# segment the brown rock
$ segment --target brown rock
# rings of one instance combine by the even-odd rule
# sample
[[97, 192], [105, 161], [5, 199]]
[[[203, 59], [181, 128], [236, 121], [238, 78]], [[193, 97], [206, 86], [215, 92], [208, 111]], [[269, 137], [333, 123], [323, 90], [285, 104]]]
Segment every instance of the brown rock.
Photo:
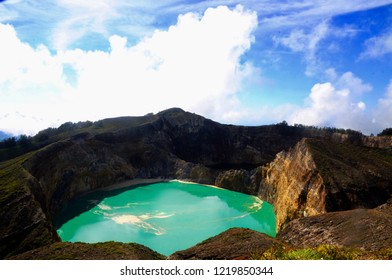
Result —
[[293, 219], [304, 216], [320, 214], [325, 212], [325, 200], [326, 194], [323, 179], [317, 170], [312, 153], [307, 144], [307, 140], [304, 139], [287, 152], [282, 152], [277, 155], [274, 161], [263, 167], [263, 177], [259, 192], [259, 197], [263, 200], [265, 200], [274, 206], [276, 217], [276, 225], [278, 231], [284, 223]]
[[392, 247], [392, 216], [377, 210], [371, 209], [358, 209], [354, 210], [328, 213], [316, 216], [297, 219], [292, 221], [278, 234], [277, 238], [290, 244], [295, 247], [305, 248], [306, 247], [315, 247], [326, 244], [329, 245], [349, 247], [373, 251]]
[[321, 214], [327, 212], [340, 211], [359, 208], [374, 208], [386, 202], [392, 194], [392, 152], [386, 149], [372, 148], [344, 143], [339, 143], [318, 139], [303, 139], [287, 152], [282, 152], [277, 155], [275, 160], [263, 167], [263, 174], [258, 197], [274, 205], [274, 209], [276, 214], [277, 230], [290, 220], [297, 218]]
[[276, 244], [282, 244], [281, 242], [262, 233], [248, 229], [240, 228], [232, 228], [218, 235], [208, 239], [186, 250], [176, 252], [168, 257], [169, 259], [182, 260], [192, 259], [193, 260], [221, 260], [226, 259], [230, 260], [237, 259], [251, 259], [258, 256]]
[[164, 256], [142, 245], [133, 243], [105, 242], [91, 244], [85, 243], [77, 243], [59, 242], [17, 255], [11, 257], [10, 259], [31, 260], [61, 260], [59, 259], [68, 260], [160, 260], [165, 258]]

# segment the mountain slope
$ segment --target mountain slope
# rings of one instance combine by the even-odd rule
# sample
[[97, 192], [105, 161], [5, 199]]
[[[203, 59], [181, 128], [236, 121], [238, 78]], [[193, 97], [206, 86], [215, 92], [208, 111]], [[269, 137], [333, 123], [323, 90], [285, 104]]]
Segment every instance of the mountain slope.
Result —
[[[0, 163], [0, 258], [59, 241], [52, 224], [52, 216], [69, 200], [83, 193], [135, 178], [177, 178], [214, 185], [258, 196], [274, 205], [279, 227], [293, 219], [306, 216], [361, 207], [375, 207], [385, 202], [391, 196], [391, 150], [387, 148], [392, 139], [374, 137], [370, 139], [354, 133], [345, 134], [340, 132], [301, 127], [292, 127], [284, 124], [253, 127], [224, 125], [174, 107], [158, 114], [139, 117], [124, 117], [104, 120], [93, 123], [89, 122], [75, 124], [67, 123], [56, 129], [48, 129], [36, 136], [41, 144], [28, 153], [16, 158]], [[365, 145], [384, 148], [370, 148]]]

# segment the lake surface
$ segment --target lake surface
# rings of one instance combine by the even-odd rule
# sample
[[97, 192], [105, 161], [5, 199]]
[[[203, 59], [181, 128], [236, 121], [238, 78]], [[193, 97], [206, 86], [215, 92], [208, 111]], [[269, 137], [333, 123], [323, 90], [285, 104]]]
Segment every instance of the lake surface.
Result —
[[208, 186], [171, 181], [151, 184], [134, 186], [120, 190], [92, 193], [70, 202], [59, 214], [55, 219], [55, 224], [59, 235], [63, 241], [93, 243], [106, 241], [135, 242], [146, 246], [164, 255], [169, 255], [176, 251], [188, 248], [206, 239], [233, 227], [243, 227], [262, 232], [275, 237], [275, 217], [272, 206], [256, 197], [218, 188]]

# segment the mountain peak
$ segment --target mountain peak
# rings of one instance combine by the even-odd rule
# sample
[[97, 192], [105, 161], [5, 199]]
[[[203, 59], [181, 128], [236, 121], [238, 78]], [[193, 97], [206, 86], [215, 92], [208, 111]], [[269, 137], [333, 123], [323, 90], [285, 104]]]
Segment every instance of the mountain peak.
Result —
[[182, 113], [184, 113], [186, 112], [182, 109], [178, 107], [172, 107], [174, 108], [170, 108], [162, 111], [157, 114], [160, 115], [170, 115]]

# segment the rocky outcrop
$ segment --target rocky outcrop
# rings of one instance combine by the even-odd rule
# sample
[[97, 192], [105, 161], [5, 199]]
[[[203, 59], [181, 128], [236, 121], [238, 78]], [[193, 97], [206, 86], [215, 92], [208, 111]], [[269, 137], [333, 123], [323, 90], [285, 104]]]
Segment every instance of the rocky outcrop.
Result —
[[217, 177], [215, 181], [215, 185], [219, 187], [243, 193], [255, 195], [257, 192], [257, 186], [251, 182], [251, 172], [243, 169], [235, 170], [231, 169], [231, 170], [221, 172]]
[[263, 173], [259, 193], [260, 198], [274, 205], [274, 209], [276, 214], [277, 230], [281, 229], [287, 222], [300, 217], [312, 216], [328, 212], [362, 208], [373, 208], [386, 202], [392, 194], [392, 155], [391, 151], [317, 139], [303, 139], [287, 152], [283, 151], [276, 156], [275, 160], [263, 167]]
[[366, 208], [370, 209], [378, 206], [384, 203], [391, 197], [392, 191], [392, 150], [337, 143], [313, 139], [308, 141], [308, 144], [313, 153], [317, 168], [323, 178], [327, 190], [326, 203], [326, 209], [328, 212], [346, 210], [360, 208]]
[[252, 230], [241, 228], [232, 228], [218, 235], [208, 239], [186, 250], [176, 252], [168, 257], [172, 260], [219, 260], [226, 259], [230, 260], [239, 259], [252, 259], [256, 258], [269, 249], [277, 245], [283, 245], [281, 242], [264, 234]]
[[46, 246], [13, 256], [9, 259], [18, 260], [97, 260], [162, 260], [166, 257], [142, 245], [134, 243], [104, 242], [91, 244], [83, 243], [78, 243], [58, 242], [50, 245]]
[[277, 231], [286, 222], [299, 217], [323, 213], [326, 211], [325, 206], [326, 191], [323, 179], [317, 169], [311, 152], [304, 139], [287, 152], [283, 151], [277, 155], [274, 161], [266, 165], [262, 170], [262, 180], [259, 192], [259, 197], [273, 205], [275, 210]]
[[286, 227], [276, 237], [290, 244], [294, 247], [304, 248], [315, 247], [327, 244], [342, 247], [356, 248], [369, 251], [375, 251], [386, 248], [392, 248], [392, 215], [374, 209], [357, 209], [353, 210], [335, 212], [304, 218], [294, 220], [288, 223]]
[[51, 223], [48, 219], [45, 209], [41, 207], [42, 195], [37, 180], [33, 177], [20, 166], [24, 158], [14, 160], [0, 164], [0, 235], [0, 258], [4, 258], [9, 252], [19, 253], [25, 251], [48, 244], [56, 240], [58, 240]]
[[392, 198], [390, 199], [386, 202], [387, 203], [381, 205], [376, 208], [376, 210], [380, 211], [392, 216]]
[[363, 137], [362, 139], [362, 143], [364, 146], [376, 148], [388, 148], [392, 147], [392, 136], [369, 136], [367, 137]]
[[197, 164], [186, 162], [182, 160], [178, 160], [175, 169], [176, 169], [175, 178], [186, 181], [189, 181], [202, 184], [214, 184], [216, 178], [219, 172], [219, 171], [209, 168], [201, 164]]

